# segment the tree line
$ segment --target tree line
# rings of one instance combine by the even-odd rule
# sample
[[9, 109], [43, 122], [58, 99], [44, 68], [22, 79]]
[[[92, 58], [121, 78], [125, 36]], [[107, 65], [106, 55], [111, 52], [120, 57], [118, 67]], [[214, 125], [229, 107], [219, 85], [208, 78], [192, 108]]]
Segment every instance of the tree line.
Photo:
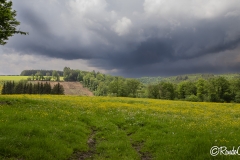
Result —
[[96, 96], [105, 96], [109, 95], [111, 96], [132, 97], [138, 97], [139, 91], [142, 87], [142, 85], [139, 80], [133, 79], [129, 79], [118, 76], [113, 76], [105, 74], [103, 74], [99, 72], [95, 72], [94, 70], [91, 72], [83, 71], [71, 69], [69, 67], [65, 67], [63, 71], [64, 81], [78, 81], [82, 83], [84, 87], [86, 87], [90, 89]]
[[122, 77], [103, 74], [99, 72], [91, 71], [91, 72], [72, 69], [66, 66], [63, 70], [63, 77], [64, 81], [78, 81], [82, 83], [84, 87], [88, 88], [97, 96], [110, 96], [129, 97], [152, 98], [157, 99], [180, 100], [195, 101], [218, 102], [240, 102], [240, 78], [227, 79], [221, 76], [215, 77], [212, 75], [203, 75], [201, 76], [203, 77], [194, 81], [190, 80], [188, 76], [177, 76], [175, 79], [178, 81], [181, 79], [183, 80], [179, 82], [162, 81], [154, 84], [144, 84], [137, 79], [127, 78]]
[[2, 95], [7, 94], [55, 94], [59, 95], [64, 94], [64, 89], [62, 85], [60, 85], [60, 83], [55, 84], [52, 88], [50, 84], [51, 83], [46, 82], [44, 83], [40, 82], [36, 83], [30, 83], [25, 81], [21, 81], [17, 83], [16, 83], [13, 81], [6, 81], [8, 82], [4, 82], [1, 92]]
[[28, 81], [32, 81], [36, 80], [39, 81], [37, 80], [42, 81], [52, 81], [50, 80], [56, 81], [60, 81], [60, 74], [56, 71], [55, 70], [53, 71], [51, 72], [53, 73], [47, 72], [45, 76], [44, 77], [44, 72], [39, 71], [38, 70], [36, 74], [33, 74], [27, 78]]
[[190, 81], [183, 81], [177, 84], [176, 84], [169, 82], [161, 82], [157, 84], [152, 84], [147, 86], [147, 94], [148, 98], [162, 99], [177, 100], [197, 101], [204, 102], [202, 101], [209, 102], [240, 102], [240, 80], [239, 78], [228, 80], [226, 78], [222, 77], [217, 77], [215, 78], [211, 78], [207, 80], [201, 79], [198, 80], [194, 82]]
[[207, 78], [203, 77], [195, 81], [191, 81], [185, 76], [182, 77], [178, 76], [177, 79], [183, 79], [183, 81], [177, 83], [162, 81], [158, 83], [154, 84], [145, 85], [137, 79], [125, 78], [118, 76], [114, 76], [103, 74], [99, 72], [94, 71], [90, 72], [83, 71], [70, 69], [69, 67], [65, 67], [63, 73], [65, 81], [80, 81], [83, 85], [83, 86], [88, 88], [97, 96], [104, 96], [111, 95], [109, 96], [131, 97], [152, 98], [157, 99], [180, 100], [195, 101], [218, 102], [240, 102], [240, 78], [234, 78], [229, 80], [224, 77], [215, 77], [211, 75], [207, 75]]
[[56, 72], [59, 76], [63, 76], [63, 71], [49, 70], [23, 70], [20, 75], [21, 76], [29, 76], [36, 75], [38, 73], [42, 74], [44, 76], [52, 76], [54, 75], [52, 74]]
[[[145, 77], [137, 78], [137, 80], [138, 80], [144, 84], [156, 84], [162, 81], [166, 82], [179, 83], [183, 81], [197, 81], [199, 79], [206, 79], [204, 80], [210, 79], [216, 77], [218, 77], [218, 75], [217, 75], [206, 73], [202, 74], [194, 74], [182, 75], [167, 77], [159, 77], [161, 76], [155, 77]], [[227, 76], [234, 77], [232, 76], [237, 77], [239, 78], [239, 76], [238, 74], [234, 74], [230, 75], [225, 74], [220, 76], [229, 77]]]

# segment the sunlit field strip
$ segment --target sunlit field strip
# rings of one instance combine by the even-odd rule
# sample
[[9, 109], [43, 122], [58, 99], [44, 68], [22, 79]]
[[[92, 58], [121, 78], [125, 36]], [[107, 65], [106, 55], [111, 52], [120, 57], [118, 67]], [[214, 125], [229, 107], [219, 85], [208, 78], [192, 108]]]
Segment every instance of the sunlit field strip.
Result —
[[[32, 77], [30, 76], [0, 76], [0, 81], [14, 81], [27, 80], [27, 78]], [[63, 81], [63, 77], [60, 77], [60, 81]]]
[[27, 80], [28, 76], [0, 76], [0, 81], [16, 81], [23, 80]]

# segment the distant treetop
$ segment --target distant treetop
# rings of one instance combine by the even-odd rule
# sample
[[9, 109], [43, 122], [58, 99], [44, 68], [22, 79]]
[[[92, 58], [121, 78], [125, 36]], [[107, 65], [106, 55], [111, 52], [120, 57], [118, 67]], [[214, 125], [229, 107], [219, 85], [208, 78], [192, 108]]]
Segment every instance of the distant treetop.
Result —
[[[52, 74], [54, 70], [23, 70], [20, 75], [21, 76], [29, 76], [37, 74], [35, 73], [40, 73], [44, 76], [52, 76]], [[63, 71], [55, 71], [60, 75], [58, 76], [63, 76]]]

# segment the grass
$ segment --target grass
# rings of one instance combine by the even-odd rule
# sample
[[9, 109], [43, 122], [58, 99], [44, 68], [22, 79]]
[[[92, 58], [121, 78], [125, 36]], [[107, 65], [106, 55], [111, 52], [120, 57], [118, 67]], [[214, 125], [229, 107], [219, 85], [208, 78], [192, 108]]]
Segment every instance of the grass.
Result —
[[[0, 76], [0, 81], [14, 81], [27, 80], [28, 77], [32, 77], [30, 76]], [[63, 77], [60, 77], [60, 81], [63, 81]]]
[[[239, 159], [239, 156], [231, 156], [219, 155], [213, 158], [210, 154], [211, 146], [226, 146], [230, 150], [239, 146], [240, 138], [239, 134], [240, 126], [240, 104], [201, 103], [174, 101], [123, 98], [101, 97], [58, 96], [22, 95], [14, 95], [12, 96], [0, 96], [0, 159], [54, 159], [61, 160], [71, 159], [75, 153], [83, 154], [90, 150], [92, 154], [90, 159], [95, 159], [99, 160], [108, 159], [127, 159], [125, 160], [151, 159]], [[89, 146], [88, 139], [93, 139], [94, 143]]]

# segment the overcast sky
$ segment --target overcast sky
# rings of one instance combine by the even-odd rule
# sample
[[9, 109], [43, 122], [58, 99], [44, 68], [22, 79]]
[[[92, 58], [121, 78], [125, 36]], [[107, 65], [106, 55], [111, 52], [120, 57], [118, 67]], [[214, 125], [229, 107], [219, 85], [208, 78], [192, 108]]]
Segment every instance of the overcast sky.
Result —
[[119, 75], [127, 77], [158, 76], [164, 76], [194, 73], [213, 73], [240, 72], [240, 0], [119, 0], [19, 0], [13, 0], [13, 7], [17, 12], [17, 18], [22, 24], [18, 27], [20, 30], [29, 32], [28, 36], [20, 35], [16, 35], [10, 38], [7, 45], [0, 47], [0, 74], [18, 74], [25, 69], [49, 69], [62, 70], [66, 66], [75, 69], [92, 71], [93, 70], [115, 75]]

